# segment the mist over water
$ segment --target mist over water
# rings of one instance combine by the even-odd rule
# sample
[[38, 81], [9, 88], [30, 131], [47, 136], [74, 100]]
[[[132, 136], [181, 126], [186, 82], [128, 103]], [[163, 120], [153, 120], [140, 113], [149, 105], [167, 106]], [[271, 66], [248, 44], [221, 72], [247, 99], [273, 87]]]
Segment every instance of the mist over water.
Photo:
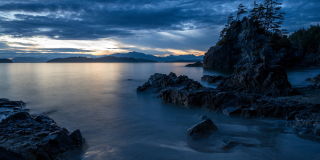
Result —
[[[40, 63], [34, 64], [23, 63], [19, 64], [0, 64], [0, 97], [12, 100], [22, 100], [27, 103], [27, 108], [31, 110], [32, 115], [44, 113], [55, 120], [59, 125], [71, 131], [79, 128], [90, 146], [84, 153], [73, 159], [97, 160], [102, 159], [217, 159], [317, 159], [320, 155], [320, 145], [319, 141], [303, 139], [296, 135], [291, 128], [279, 127], [276, 124], [284, 121], [275, 119], [255, 119], [231, 118], [218, 113], [206, 112], [200, 109], [186, 108], [162, 102], [161, 98], [153, 98], [153, 94], [137, 93], [135, 88], [145, 83], [150, 76], [155, 73], [163, 73], [168, 74], [172, 71], [178, 75], [186, 75], [206, 86], [211, 86], [199, 79], [204, 75], [228, 75], [233, 72], [229, 70], [204, 70], [200, 68], [186, 68], [184, 63], [53, 63]], [[206, 115], [216, 124], [220, 131], [220, 135], [216, 134], [206, 140], [192, 141], [188, 138], [187, 129], [201, 121], [197, 118], [198, 114]], [[289, 81], [295, 86], [309, 85], [310, 83], [303, 81], [307, 78], [314, 77], [320, 73], [320, 69], [305, 69], [303, 70], [288, 70]], [[214, 143], [220, 139], [237, 141], [244, 144], [225, 152], [215, 148]]]

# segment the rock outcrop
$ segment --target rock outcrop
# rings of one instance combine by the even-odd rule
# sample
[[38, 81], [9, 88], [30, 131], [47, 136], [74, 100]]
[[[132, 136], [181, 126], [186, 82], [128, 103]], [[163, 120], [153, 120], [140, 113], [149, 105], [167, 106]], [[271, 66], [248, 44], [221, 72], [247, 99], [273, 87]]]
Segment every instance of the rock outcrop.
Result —
[[80, 152], [86, 144], [79, 130], [77, 130], [70, 132], [65, 128], [58, 126], [54, 120], [44, 115], [30, 115], [28, 109], [25, 109], [25, 103], [21, 101], [11, 101], [7, 99], [0, 99], [0, 160], [11, 160], [15, 159], [18, 160], [22, 159], [29, 160], [54, 160], [65, 159], [74, 156]]
[[[153, 86], [148, 82], [143, 86], [138, 86], [138, 91], [154, 91], [156, 97], [160, 97], [166, 102], [189, 107], [200, 107], [205, 110], [220, 111], [228, 116], [259, 117], [269, 117], [282, 118], [287, 120], [289, 125], [296, 129], [299, 132], [313, 135], [320, 138], [320, 131], [318, 123], [320, 115], [320, 102], [314, 100], [320, 93], [320, 87], [307, 87], [295, 89], [291, 85], [287, 80], [286, 74], [282, 67], [276, 66], [269, 66], [261, 63], [257, 65], [247, 65], [236, 69], [235, 74], [225, 78], [220, 83], [219, 87], [215, 89], [203, 86], [199, 83], [185, 76], [180, 76], [179, 81], [173, 72], [169, 75], [161, 74], [156, 74], [150, 77], [149, 81], [152, 81]], [[307, 95], [314, 95], [312, 98]], [[312, 101], [315, 103], [310, 103]]]
[[210, 137], [212, 134], [216, 132], [219, 133], [219, 131], [215, 124], [209, 119], [206, 119], [201, 122], [195, 125], [189, 129], [188, 130], [188, 134], [191, 139], [202, 139]]
[[203, 67], [203, 63], [199, 61], [195, 62], [197, 63], [189, 64], [187, 64], [186, 67]]
[[308, 59], [302, 52], [297, 49], [291, 44], [289, 40], [285, 39], [279, 43], [278, 40], [282, 37], [273, 37], [270, 35], [265, 34], [263, 30], [259, 29], [257, 24], [255, 24], [252, 20], [245, 17], [242, 21], [239, 21], [232, 23], [227, 32], [227, 35], [220, 40], [217, 44], [209, 49], [205, 54], [203, 61], [203, 68], [233, 68], [241, 66], [248, 63], [250, 64], [267, 63], [274, 65], [281, 65], [284, 67], [293, 67], [308, 66], [304, 63], [308, 61]]
[[271, 96], [280, 96], [298, 94], [292, 87], [287, 78], [286, 72], [284, 68], [280, 66], [271, 66], [264, 63], [255, 65], [247, 64], [242, 66], [235, 69], [234, 74], [224, 79], [220, 83], [219, 88], [230, 87], [236, 87], [251, 90], [257, 93], [264, 94]]

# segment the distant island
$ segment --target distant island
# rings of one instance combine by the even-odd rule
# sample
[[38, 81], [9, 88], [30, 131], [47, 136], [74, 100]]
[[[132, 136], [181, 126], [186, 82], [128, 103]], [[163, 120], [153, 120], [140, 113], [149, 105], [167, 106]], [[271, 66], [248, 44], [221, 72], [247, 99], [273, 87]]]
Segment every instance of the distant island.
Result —
[[0, 59], [0, 63], [14, 63], [9, 59]]
[[118, 57], [110, 56], [106, 56], [104, 57], [97, 58], [79, 57], [75, 57], [61, 58], [57, 58], [47, 61], [49, 63], [91, 63], [114, 62], [125, 62], [136, 63], [147, 62], [151, 63], [155, 63], [158, 61], [156, 61], [145, 59], [137, 58], [139, 59], [124, 57]]
[[48, 61], [49, 60], [51, 59], [43, 57], [38, 58], [32, 57], [15, 57], [17, 58], [13, 58], [12, 61], [15, 63], [44, 63]]
[[120, 57], [124, 57], [140, 59], [147, 59], [160, 62], [172, 62], [174, 61], [179, 62], [185, 60], [192, 60], [187, 62], [191, 62], [202, 61], [204, 56], [203, 55], [199, 56], [193, 55], [194, 54], [184, 55], [172, 55], [161, 57], [149, 54], [142, 53], [133, 51], [134, 52], [122, 53], [118, 53], [112, 54], [109, 56]]
[[200, 60], [196, 59], [194, 60], [179, 60], [169, 61], [165, 61], [165, 63], [176, 63], [179, 62], [177, 63], [181, 62], [179, 63], [192, 62], [196, 62]]

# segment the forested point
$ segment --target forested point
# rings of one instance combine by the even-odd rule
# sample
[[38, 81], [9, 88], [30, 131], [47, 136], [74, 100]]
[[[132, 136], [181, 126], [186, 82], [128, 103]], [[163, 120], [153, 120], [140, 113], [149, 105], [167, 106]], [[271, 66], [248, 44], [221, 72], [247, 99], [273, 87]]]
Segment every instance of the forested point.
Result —
[[216, 45], [220, 46], [228, 41], [229, 35], [230, 30], [235, 29], [239, 25], [241, 16], [248, 13], [250, 15], [244, 16], [242, 20], [247, 18], [252, 21], [256, 25], [258, 29], [256, 30], [257, 34], [263, 34], [271, 40], [267, 43], [271, 43], [272, 48], [276, 51], [278, 51], [282, 48], [288, 49], [293, 46], [299, 50], [305, 53], [320, 53], [320, 28], [319, 24], [315, 25], [311, 25], [310, 28], [305, 29], [305, 28], [300, 29], [291, 34], [285, 29], [281, 29], [281, 25], [283, 23], [285, 12], [280, 12], [282, 3], [280, 3], [276, 0], [265, 0], [264, 3], [256, 4], [258, 3], [254, 2], [254, 8], [248, 12], [246, 7], [242, 4], [239, 5], [235, 21], [234, 19], [234, 15], [230, 14], [228, 17], [227, 23], [223, 29], [220, 33], [220, 37]]

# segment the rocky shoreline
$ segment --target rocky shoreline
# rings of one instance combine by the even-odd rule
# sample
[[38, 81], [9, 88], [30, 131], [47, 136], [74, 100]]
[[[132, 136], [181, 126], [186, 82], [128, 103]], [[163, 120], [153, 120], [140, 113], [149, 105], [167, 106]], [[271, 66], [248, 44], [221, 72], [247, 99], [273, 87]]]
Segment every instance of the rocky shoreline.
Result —
[[168, 75], [157, 73], [150, 76], [149, 80], [144, 85], [137, 88], [137, 92], [147, 92], [154, 93], [156, 97], [161, 98], [166, 102], [188, 107], [198, 107], [207, 110], [214, 111], [218, 111], [228, 116], [259, 117], [270, 117], [286, 119], [287, 121], [286, 125], [294, 128], [300, 135], [309, 135], [320, 138], [320, 105], [319, 101], [308, 102], [313, 99], [319, 99], [320, 91], [320, 86], [315, 85], [299, 88], [293, 88], [287, 78], [287, 75], [283, 67], [262, 63], [254, 65], [249, 64], [239, 67], [235, 70], [233, 75], [221, 79], [217, 88], [204, 87], [198, 82], [188, 78], [187, 76], [177, 76], [173, 72]]
[[25, 108], [26, 104], [21, 101], [12, 101], [2, 98], [0, 101], [0, 160], [41, 160], [45, 159], [52, 160], [58, 160], [72, 157], [78, 154], [87, 146], [85, 140], [82, 136], [80, 130], [76, 130], [70, 133], [66, 128], [59, 127], [55, 121], [47, 116], [41, 114], [39, 115], [30, 115], [29, 110]]

